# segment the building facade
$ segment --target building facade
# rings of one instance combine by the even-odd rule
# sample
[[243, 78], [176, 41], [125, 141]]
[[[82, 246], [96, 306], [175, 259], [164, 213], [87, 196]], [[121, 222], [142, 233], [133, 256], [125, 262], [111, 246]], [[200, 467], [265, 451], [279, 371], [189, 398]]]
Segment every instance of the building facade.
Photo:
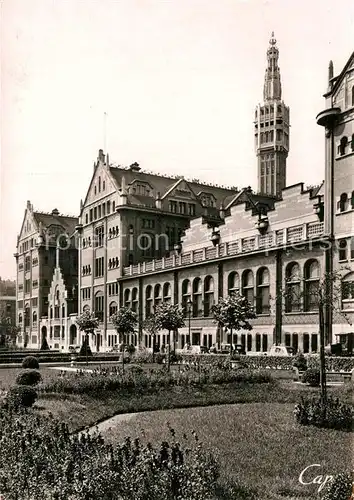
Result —
[[[37, 348], [45, 336], [53, 349], [67, 350], [70, 344], [82, 344], [82, 338], [75, 325], [76, 312], [93, 311], [101, 324], [90, 340], [92, 350], [109, 351], [117, 342], [117, 334], [109, 318], [121, 307], [130, 307], [138, 314], [137, 332], [124, 341], [151, 348], [151, 339], [143, 329], [144, 320], [153, 313], [154, 307], [163, 302], [178, 304], [185, 311], [186, 325], [174, 340], [176, 349], [188, 343], [209, 346], [221, 342], [230, 342], [231, 338], [212, 321], [211, 308], [219, 299], [239, 290], [254, 306], [257, 317], [253, 322], [253, 330], [234, 332], [232, 341], [243, 346], [246, 352], [266, 352], [273, 343], [281, 343], [306, 352], [317, 352], [319, 345], [319, 313], [315, 295], [325, 272], [340, 272], [343, 279], [338, 307], [334, 313], [328, 306], [325, 311], [326, 343], [334, 343], [342, 335], [353, 334], [354, 308], [354, 61], [353, 54], [337, 78], [333, 76], [333, 63], [329, 70], [329, 86], [325, 96], [325, 110], [318, 115], [317, 123], [325, 127], [324, 138], [326, 151], [325, 182], [307, 190], [302, 183], [286, 186], [286, 160], [289, 149], [289, 110], [281, 99], [281, 86], [276, 43], [273, 35], [267, 52], [268, 62], [264, 90], [264, 104], [257, 107], [255, 126], [259, 192], [255, 194], [251, 188], [221, 187], [179, 177], [175, 178], [142, 171], [137, 162], [126, 168], [111, 164], [108, 156], [100, 149], [85, 200], [81, 202], [79, 219], [60, 216], [57, 211], [41, 215], [28, 203], [16, 253], [18, 268], [17, 291], [18, 324], [23, 328], [18, 342]], [[58, 237], [53, 245], [44, 244], [50, 235], [64, 232], [69, 243], [65, 249], [58, 250]], [[167, 342], [166, 332], [159, 332], [155, 342], [161, 346]]]
[[74, 217], [60, 215], [59, 211], [55, 209], [50, 213], [35, 212], [32, 205], [28, 200], [21, 229], [18, 238], [15, 256], [17, 268], [16, 309], [17, 325], [21, 328], [21, 332], [18, 336], [18, 345], [30, 348], [40, 348], [43, 340], [40, 327], [40, 317], [48, 315], [48, 298], [56, 262], [57, 246], [61, 246], [61, 251], [64, 257], [61, 261], [62, 269], [65, 276], [77, 276], [77, 248], [72, 236], [75, 232], [78, 219]]

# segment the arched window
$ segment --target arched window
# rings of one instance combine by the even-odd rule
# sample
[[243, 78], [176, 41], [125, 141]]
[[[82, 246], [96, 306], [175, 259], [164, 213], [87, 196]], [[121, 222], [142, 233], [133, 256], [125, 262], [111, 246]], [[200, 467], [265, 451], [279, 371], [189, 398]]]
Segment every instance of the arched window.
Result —
[[115, 314], [116, 314], [116, 313], [118, 309], [117, 302], [113, 301], [109, 304], [109, 317], [110, 317]]
[[147, 318], [152, 315], [153, 311], [153, 302], [152, 291], [152, 287], [153, 286], [149, 285], [146, 287], [145, 294], [145, 317]]
[[256, 314], [269, 314], [270, 310], [270, 296], [269, 289], [270, 285], [269, 274], [269, 270], [264, 267], [258, 270], [256, 278], [257, 282], [256, 310]]
[[100, 193], [101, 189], [101, 177], [99, 177], [98, 180], [98, 190]]
[[171, 303], [172, 298], [171, 287], [170, 283], [165, 283], [163, 286], [163, 302], [167, 303]]
[[53, 317], [53, 307], [50, 307], [50, 319], [54, 318]]
[[65, 318], [66, 317], [65, 310], [65, 304], [62, 304], [62, 318]]
[[102, 186], [102, 190], [105, 191], [105, 180], [103, 180]]
[[339, 211], [342, 212], [346, 211], [348, 207], [347, 208], [348, 202], [348, 198], [347, 193], [342, 193], [340, 197], [339, 204]]
[[156, 284], [154, 290], [154, 305], [157, 306], [162, 303], [162, 288], [160, 284]]
[[190, 306], [188, 305], [191, 300], [191, 285], [190, 280], [186, 279], [182, 282], [182, 299], [181, 304], [182, 302], [182, 308], [186, 315], [187, 313], [188, 315]]
[[248, 270], [243, 272], [242, 279], [242, 294], [247, 300], [252, 307], [254, 303], [254, 278], [252, 270]]
[[301, 300], [300, 299], [301, 295], [300, 276], [300, 268], [297, 262], [292, 262], [287, 265], [285, 272], [285, 311], [287, 313], [300, 311]]
[[317, 293], [319, 285], [319, 278], [320, 274], [319, 264], [317, 260], [310, 260], [305, 263], [304, 270], [304, 276], [305, 280], [304, 285], [304, 311], [314, 311], [318, 309], [318, 297]]
[[126, 289], [124, 292], [124, 307], [126, 307], [130, 308], [131, 304], [130, 293], [130, 289]]
[[112, 210], [114, 213], [115, 209], [115, 201], [113, 201], [112, 204]]
[[346, 154], [346, 150], [348, 143], [348, 138], [345, 136], [343, 136], [340, 141], [339, 150], [339, 152], [341, 156]]
[[37, 313], [38, 312], [34, 311], [32, 317], [32, 324], [35, 325], [36, 325], [37, 321]]
[[90, 306], [89, 305], [85, 305], [83, 308], [83, 312], [90, 312]]
[[352, 191], [351, 196], [351, 208], [353, 211], [354, 207], [354, 191]]
[[193, 305], [193, 317], [199, 317], [203, 315], [202, 300], [203, 300], [202, 291], [202, 282], [200, 278], [195, 278], [193, 282], [193, 299], [192, 297]]
[[21, 324], [22, 324], [22, 314], [19, 314], [18, 319], [18, 323]]
[[342, 279], [341, 285], [342, 303], [342, 309], [344, 310], [353, 309], [354, 307], [354, 272], [352, 272], [348, 274]]
[[228, 295], [232, 295], [239, 292], [240, 287], [239, 280], [239, 276], [237, 272], [231, 272], [228, 276]]
[[138, 288], [136, 287], [134, 287], [132, 291], [132, 310], [137, 313], [138, 311]]
[[214, 304], [214, 281], [212, 277], [211, 276], [207, 276], [204, 281], [204, 316], [207, 317], [211, 315], [211, 309]]

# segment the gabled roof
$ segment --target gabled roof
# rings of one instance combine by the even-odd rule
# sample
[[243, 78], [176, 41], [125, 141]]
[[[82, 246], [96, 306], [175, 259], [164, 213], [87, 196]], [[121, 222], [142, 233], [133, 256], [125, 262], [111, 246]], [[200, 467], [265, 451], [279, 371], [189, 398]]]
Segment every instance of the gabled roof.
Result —
[[60, 214], [47, 213], [37, 212], [33, 212], [34, 219], [38, 225], [41, 223], [44, 229], [48, 228], [49, 226], [54, 225], [62, 226], [69, 235], [73, 234], [75, 230], [75, 227], [78, 223], [78, 217], [60, 215]]
[[332, 79], [333, 82], [334, 80], [334, 84], [333, 86], [329, 91], [324, 94], [325, 97], [334, 93], [335, 93], [341, 84], [344, 78], [347, 71], [352, 64], [354, 64], [354, 52], [352, 52], [352, 53], [344, 67], [339, 75]]
[[[155, 196], [159, 193], [161, 198], [162, 198], [177, 185], [182, 178], [178, 178], [170, 176], [164, 176], [157, 174], [145, 172], [141, 170], [139, 171], [132, 169], [110, 166], [109, 170], [115, 180], [117, 185], [121, 186], [123, 177], [127, 186], [133, 183], [133, 181], [139, 181], [148, 183], [153, 187]], [[187, 180], [184, 179], [190, 188], [192, 192], [196, 193], [201, 191], [213, 194], [218, 205], [221, 205], [227, 197], [233, 196], [238, 192], [237, 189], [211, 185], [205, 183]], [[128, 200], [130, 200], [130, 196], [136, 197], [136, 195], [128, 195]]]
[[228, 203], [225, 207], [225, 209], [230, 209], [232, 206], [240, 204], [245, 203], [248, 208], [255, 208], [260, 205], [267, 207], [269, 210], [274, 208], [274, 204], [276, 200], [275, 197], [260, 193], [255, 193], [249, 188], [243, 188], [237, 195], [233, 197], [228, 199]]

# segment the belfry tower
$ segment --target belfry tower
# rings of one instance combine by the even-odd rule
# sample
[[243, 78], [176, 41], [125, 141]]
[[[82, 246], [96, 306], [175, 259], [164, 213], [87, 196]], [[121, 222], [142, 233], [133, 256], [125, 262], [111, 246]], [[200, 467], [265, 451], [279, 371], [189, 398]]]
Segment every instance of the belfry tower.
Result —
[[289, 122], [290, 110], [284, 103], [281, 98], [282, 91], [281, 86], [280, 71], [278, 65], [279, 50], [276, 45], [276, 41], [272, 32], [267, 53], [268, 65], [265, 73], [264, 92], [264, 103], [257, 106], [255, 113], [255, 144], [258, 163], [258, 188], [259, 192], [270, 195], [279, 197], [283, 188], [286, 186], [286, 161], [289, 150]]

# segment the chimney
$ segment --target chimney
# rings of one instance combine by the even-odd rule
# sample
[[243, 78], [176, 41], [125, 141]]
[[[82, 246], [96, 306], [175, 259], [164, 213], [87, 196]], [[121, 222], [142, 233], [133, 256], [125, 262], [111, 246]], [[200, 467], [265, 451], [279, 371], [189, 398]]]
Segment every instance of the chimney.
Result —
[[59, 216], [59, 212], [57, 208], [54, 208], [51, 213], [53, 216]]
[[141, 169], [138, 163], [136, 162], [134, 162], [134, 163], [130, 165], [130, 170], [135, 172], [139, 172]]
[[105, 161], [105, 157], [104, 153], [102, 149], [100, 149], [98, 155], [98, 161], [103, 163], [104, 165]]
[[162, 202], [160, 194], [160, 192], [157, 192], [157, 195], [155, 201], [155, 205], [156, 209], [157, 209], [161, 210], [162, 208]]
[[333, 78], [334, 74], [334, 69], [333, 62], [331, 59], [329, 63], [328, 73], [328, 77], [329, 83], [332, 78]]
[[225, 212], [223, 203], [220, 204], [219, 215], [222, 220], [226, 219], [225, 218]]
[[33, 211], [33, 207], [30, 201], [28, 199], [27, 204], [27, 210], [32, 212]]

